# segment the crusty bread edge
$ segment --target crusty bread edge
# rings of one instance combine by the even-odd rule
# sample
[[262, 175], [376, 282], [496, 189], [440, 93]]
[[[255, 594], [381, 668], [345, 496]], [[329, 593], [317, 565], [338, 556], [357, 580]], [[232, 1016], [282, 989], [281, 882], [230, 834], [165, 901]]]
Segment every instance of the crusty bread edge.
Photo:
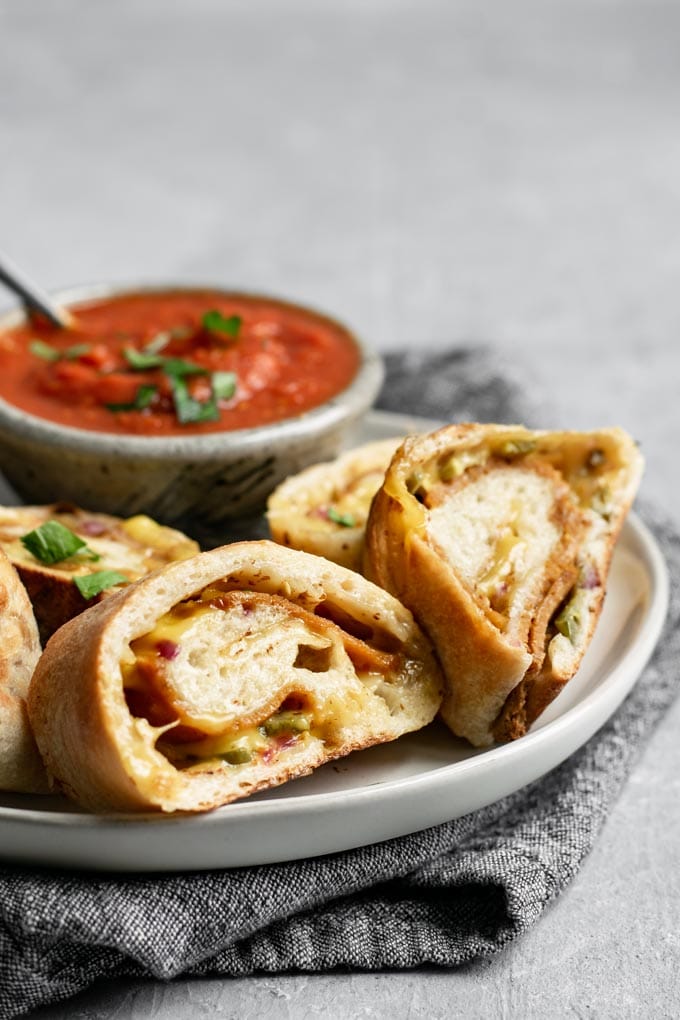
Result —
[[[64, 626], [50, 639], [34, 675], [28, 700], [31, 723], [48, 770], [67, 794], [93, 810], [205, 810], [306, 773], [325, 761], [425, 724], [435, 716], [441, 700], [442, 679], [431, 649], [408, 610], [360, 576], [317, 557], [263, 541], [236, 543], [175, 563], [113, 595]], [[246, 578], [244, 588], [277, 592], [283, 577], [288, 596], [299, 604], [312, 606], [330, 592], [358, 618], [384, 627], [401, 640], [419, 664], [414, 680], [422, 697], [416, 726], [395, 720], [394, 731], [371, 732], [370, 721], [357, 720], [356, 735], [332, 752], [310, 740], [303, 742], [274, 767], [246, 766], [232, 773], [224, 767], [213, 774], [204, 771], [193, 775], [175, 770], [159, 752], [140, 754], [137, 732], [125, 702], [120, 671], [120, 657], [131, 640], [151, 630], [156, 620], [176, 603], [223, 577]], [[144, 775], [150, 767], [154, 775]]]
[[440, 715], [455, 734], [464, 737], [477, 746], [485, 746], [492, 742], [489, 730], [489, 718], [495, 718], [509, 694], [524, 675], [532, 658], [523, 648], [511, 645], [490, 622], [420, 533], [402, 533], [403, 512], [398, 501], [382, 490], [375, 497], [373, 506], [374, 524], [368, 528], [367, 554], [368, 570], [378, 583], [385, 585], [405, 604], [412, 607], [415, 615], [435, 646], [447, 683]]
[[33, 793], [45, 793], [49, 790], [47, 776], [30, 727], [25, 703], [32, 674], [40, 654], [40, 646], [36, 622], [28, 596], [17, 574], [4, 553], [0, 549], [0, 789], [14, 792]]
[[[470, 423], [446, 426], [427, 435], [407, 438], [388, 467], [383, 485], [374, 499], [367, 524], [364, 563], [365, 574], [396, 595], [413, 611], [417, 620], [431, 638], [444, 669], [448, 687], [440, 713], [453, 732], [477, 746], [487, 746], [497, 739], [512, 739], [522, 734], [575, 673], [596, 627], [604, 599], [606, 581], [614, 546], [636, 493], [643, 470], [643, 458], [630, 436], [621, 428], [598, 429], [591, 432], [528, 430], [522, 426]], [[408, 475], [420, 464], [448, 452], [458, 452], [491, 440], [543, 440], [556, 445], [585, 436], [606, 436], [623, 450], [627, 471], [617, 494], [616, 512], [605, 528], [598, 524], [601, 534], [595, 563], [602, 577], [601, 591], [593, 590], [588, 603], [589, 622], [567, 668], [544, 675], [540, 696], [531, 697], [531, 681], [523, 682], [531, 657], [527, 655], [523, 670], [521, 657], [476, 609], [457, 579], [445, 569], [427, 543], [424, 513], [405, 485]], [[490, 713], [496, 704], [501, 718], [498, 726]], [[497, 634], [497, 641], [489, 640], [488, 628]], [[490, 694], [495, 683], [499, 699]]]

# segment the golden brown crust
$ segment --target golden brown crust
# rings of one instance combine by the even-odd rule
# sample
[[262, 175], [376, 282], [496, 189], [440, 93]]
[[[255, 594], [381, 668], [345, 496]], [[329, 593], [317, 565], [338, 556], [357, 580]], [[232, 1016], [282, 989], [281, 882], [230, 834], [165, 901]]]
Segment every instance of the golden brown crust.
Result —
[[[317, 557], [281, 548], [270, 542], [250, 542], [224, 547], [168, 567], [114, 595], [61, 628], [48, 643], [31, 685], [28, 712], [48, 769], [62, 789], [85, 806], [97, 810], [205, 810], [309, 772], [323, 762], [426, 724], [435, 715], [441, 699], [442, 679], [430, 647], [405, 608], [358, 575]], [[232, 641], [228, 671], [217, 674], [212, 688], [197, 695], [205, 700], [195, 711], [219, 725], [221, 714], [230, 726], [264, 718], [274, 702], [271, 685], [280, 684], [281, 700], [288, 692], [282, 648], [313, 645], [316, 633], [336, 635], [325, 642], [335, 660], [331, 667], [301, 668], [297, 684], [319, 715], [322, 735], [294, 742], [268, 761], [257, 759], [235, 768], [209, 754], [197, 769], [177, 768], [155, 746], [163, 733], [145, 718], [132, 715], [126, 699], [121, 663], [131, 660], [131, 643], [143, 641], [186, 602], [188, 625], [199, 627], [193, 599], [203, 608], [222, 593], [256, 592], [255, 609], [270, 596], [273, 625], [270, 653], [265, 650], [261, 669], [239, 674], [239, 662], [250, 655], [249, 645]], [[352, 641], [365, 640], [374, 651], [371, 669], [379, 668], [380, 655], [398, 665], [383, 678], [370, 672], [360, 681], [361, 664], [350, 671]], [[191, 697], [190, 668], [181, 664], [173, 674], [185, 687], [185, 700]], [[288, 605], [291, 624], [278, 625], [281, 601]], [[259, 656], [266, 629], [258, 629], [251, 641]], [[181, 639], [189, 656], [201, 643], [190, 636]], [[380, 695], [374, 697], [369, 687], [377, 681]], [[218, 687], [220, 708], [211, 708]], [[219, 666], [211, 655], [207, 671]], [[308, 627], [303, 620], [308, 614], [315, 623]], [[215, 616], [206, 611], [207, 628]], [[362, 709], [371, 706], [372, 717]]]
[[500, 711], [507, 696], [527, 670], [531, 658], [522, 645], [510, 646], [433, 549], [420, 533], [402, 533], [403, 506], [381, 490], [376, 497], [371, 515], [373, 526], [369, 524], [367, 548], [370, 576], [410, 607], [434, 644], [448, 684], [441, 710], [442, 716], [458, 736], [474, 735], [479, 703], [490, 705], [493, 718]]
[[[480, 746], [521, 736], [577, 669], [600, 613], [611, 552], [638, 485], [643, 461], [631, 440], [620, 428], [586, 433], [532, 432], [521, 427], [465, 423], [405, 441], [388, 468], [383, 486], [374, 500], [367, 527], [365, 573], [399, 597], [412, 611], [435, 645], [448, 683], [441, 714], [455, 733]], [[569, 637], [555, 629], [558, 610], [571, 613]]]
[[39, 623], [39, 631], [41, 640], [44, 644], [54, 632], [67, 621], [83, 612], [89, 604], [100, 600], [107, 594], [102, 592], [87, 603], [71, 580], [61, 576], [55, 577], [53, 573], [17, 562], [15, 568], [28, 594], [36, 619]]
[[40, 646], [36, 624], [28, 597], [16, 573], [0, 549], [0, 789], [20, 792], [47, 793], [47, 777], [28, 723], [25, 701], [31, 677], [40, 654]]
[[[67, 502], [43, 506], [0, 507], [0, 545], [17, 571], [29, 595], [43, 644], [65, 622], [81, 613], [92, 604], [109, 596], [114, 589], [107, 589], [87, 601], [80, 593], [72, 579], [102, 570], [114, 570], [133, 580], [170, 562], [194, 555], [199, 551], [197, 543], [179, 531], [158, 524], [142, 514], [126, 520], [111, 515], [86, 511]], [[99, 556], [98, 560], [76, 557], [51, 565], [40, 563], [22, 544], [21, 537], [48, 521], [57, 521], [79, 536]]]

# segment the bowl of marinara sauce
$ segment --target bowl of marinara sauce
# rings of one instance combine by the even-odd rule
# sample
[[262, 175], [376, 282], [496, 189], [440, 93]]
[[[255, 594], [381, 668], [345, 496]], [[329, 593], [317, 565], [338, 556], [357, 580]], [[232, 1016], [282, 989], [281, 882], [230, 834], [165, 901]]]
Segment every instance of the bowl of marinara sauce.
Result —
[[373, 403], [382, 380], [382, 362], [352, 331], [330, 317], [300, 305], [270, 297], [211, 288], [90, 286], [54, 294], [54, 300], [71, 311], [75, 327], [63, 330], [17, 309], [0, 317], [0, 469], [22, 498], [34, 502], [72, 501], [87, 508], [125, 515], [144, 512], [170, 523], [191, 520], [210, 528], [261, 509], [270, 491], [287, 475], [336, 454], [351, 427]]

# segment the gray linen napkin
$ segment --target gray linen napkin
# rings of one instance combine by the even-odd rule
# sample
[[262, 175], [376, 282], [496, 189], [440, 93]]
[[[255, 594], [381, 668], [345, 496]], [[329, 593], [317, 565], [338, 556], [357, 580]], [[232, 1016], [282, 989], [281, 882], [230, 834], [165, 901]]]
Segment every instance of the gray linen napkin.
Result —
[[[335, 855], [271, 866], [156, 877], [104, 876], [0, 867], [0, 1020], [16, 1016], [39, 1005], [68, 998], [100, 978], [120, 976], [170, 978], [179, 974], [246, 975], [256, 971], [323, 970], [340, 966], [369, 969], [458, 964], [499, 951], [528, 928], [576, 874], [644, 744], [676, 693], [676, 669], [680, 656], [680, 538], [670, 524], [649, 510], [643, 515], [654, 530], [670, 567], [673, 583], [671, 609], [663, 638], [646, 670], [620, 711], [579, 752], [538, 782], [476, 813], [402, 838]], [[527, 411], [516, 387], [489, 352], [467, 351], [433, 357], [414, 355], [390, 357], [382, 407], [456, 420], [527, 420]]]

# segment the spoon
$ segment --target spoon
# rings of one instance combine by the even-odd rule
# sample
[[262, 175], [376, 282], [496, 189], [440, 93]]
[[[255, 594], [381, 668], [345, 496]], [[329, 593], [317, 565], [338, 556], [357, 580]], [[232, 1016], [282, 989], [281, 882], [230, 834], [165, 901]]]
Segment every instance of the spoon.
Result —
[[44, 293], [40, 287], [22, 273], [5, 254], [0, 252], [0, 280], [19, 297], [29, 313], [33, 311], [41, 314], [53, 325], [63, 329], [73, 328], [75, 324], [74, 317], [65, 309], [57, 305]]

